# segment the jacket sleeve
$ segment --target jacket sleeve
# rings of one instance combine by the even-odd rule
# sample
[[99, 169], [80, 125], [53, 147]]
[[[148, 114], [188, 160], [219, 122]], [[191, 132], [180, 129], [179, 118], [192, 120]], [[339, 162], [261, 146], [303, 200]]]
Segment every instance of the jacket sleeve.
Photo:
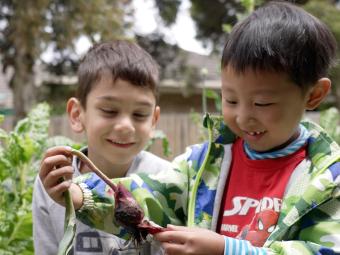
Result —
[[301, 219], [296, 231], [293, 231], [294, 236], [292, 236], [291, 240], [283, 241], [276, 241], [269, 245], [272, 251], [276, 254], [340, 254], [340, 198], [339, 194], [334, 197], [318, 207], [317, 207], [312, 210]]
[[[188, 193], [188, 171], [189, 167], [184, 157], [178, 157], [173, 163], [173, 168], [153, 174], [149, 174], [143, 173], [133, 174], [128, 177], [112, 179], [112, 183], [121, 183], [129, 190], [143, 210], [146, 218], [162, 226], [169, 224], [181, 225], [185, 224], [186, 220]], [[119, 227], [114, 217], [114, 193], [94, 172], [76, 177], [73, 181], [80, 186], [83, 191], [84, 197], [84, 201], [83, 205], [77, 212], [77, 218], [85, 224], [90, 226], [118, 236], [122, 238], [127, 238], [127, 234], [125, 230]]]
[[294, 255], [298, 254], [305, 255], [321, 255], [340, 254], [340, 202], [339, 198], [333, 198], [319, 207], [314, 209], [310, 213], [303, 217], [298, 225], [294, 226], [286, 240], [275, 241], [263, 247], [256, 247], [251, 245], [248, 241], [225, 237], [225, 254], [261, 254]]
[[[33, 199], [32, 207], [33, 223], [33, 234], [35, 254], [39, 254], [52, 255], [57, 254], [58, 250], [58, 246], [63, 234], [64, 216], [65, 209], [62, 207], [54, 203], [54, 202], [48, 195], [45, 191], [42, 185], [39, 177], [37, 176], [34, 184]], [[51, 213], [51, 207], [61, 213]]]

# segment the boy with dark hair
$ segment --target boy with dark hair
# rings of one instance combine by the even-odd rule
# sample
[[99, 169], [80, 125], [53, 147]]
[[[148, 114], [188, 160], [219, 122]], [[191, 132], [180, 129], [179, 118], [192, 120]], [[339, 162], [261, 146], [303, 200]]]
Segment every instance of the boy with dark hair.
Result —
[[[96, 44], [88, 52], [81, 61], [78, 70], [78, 86], [75, 97], [70, 98], [67, 103], [67, 112], [72, 130], [77, 133], [85, 132], [88, 147], [81, 149], [105, 174], [111, 178], [123, 177], [130, 174], [145, 171], [151, 175], [171, 167], [170, 163], [150, 153], [143, 150], [151, 136], [159, 117], [160, 109], [157, 102], [158, 66], [151, 56], [136, 44], [128, 41], [121, 40]], [[64, 221], [65, 209], [50, 199], [43, 186], [48, 187], [54, 186], [55, 191], [64, 192], [69, 186], [69, 181], [58, 184], [58, 180], [48, 181], [43, 177], [36, 179], [33, 198], [33, 229], [35, 250], [36, 254], [53, 255], [57, 254], [59, 245], [64, 233]], [[122, 251], [118, 250], [123, 247], [125, 241], [114, 236], [91, 228], [77, 221], [76, 239], [73, 249], [73, 254], [139, 254], [132, 248]], [[67, 177], [72, 175], [79, 176], [90, 171], [75, 157], [71, 160], [70, 155], [62, 155], [63, 147], [56, 147], [48, 150], [42, 163], [42, 168], [52, 169]], [[148, 245], [144, 245], [140, 253], [145, 254], [156, 253]]]
[[[173, 170], [154, 175], [140, 174], [120, 179], [132, 192], [145, 210], [145, 216], [163, 226], [168, 224], [183, 225], [188, 227], [168, 225], [168, 230], [154, 235], [162, 244], [166, 254], [334, 254], [340, 253], [340, 147], [320, 127], [310, 122], [301, 121], [305, 110], [315, 109], [328, 94], [331, 84], [326, 74], [334, 59], [336, 45], [334, 37], [326, 26], [314, 17], [295, 5], [283, 2], [270, 2], [257, 10], [234, 27], [224, 48], [222, 60], [222, 90], [223, 118], [206, 116], [204, 123], [209, 132], [209, 141], [203, 144], [191, 146], [185, 154], [175, 159]], [[94, 227], [101, 227], [103, 222], [113, 222], [112, 216], [101, 212], [102, 204], [112, 196], [94, 174], [74, 180], [82, 186], [72, 185], [73, 200], [76, 207], [84, 206], [87, 211], [78, 213], [78, 217]], [[106, 231], [118, 234], [120, 230], [112, 224]], [[53, 174], [41, 168], [41, 175], [54, 179]], [[51, 190], [50, 196], [57, 201], [59, 194]], [[95, 195], [83, 198], [83, 192]], [[159, 207], [159, 214], [154, 213]], [[87, 203], [90, 198], [93, 203]]]

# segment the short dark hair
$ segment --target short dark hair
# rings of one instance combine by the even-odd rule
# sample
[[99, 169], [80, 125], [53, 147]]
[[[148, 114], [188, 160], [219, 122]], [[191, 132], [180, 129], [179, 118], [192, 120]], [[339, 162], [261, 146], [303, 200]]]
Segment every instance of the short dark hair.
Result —
[[84, 108], [86, 107], [86, 102], [87, 96], [96, 84], [105, 74], [111, 74], [113, 81], [120, 79], [127, 81], [134, 85], [150, 88], [157, 100], [157, 85], [159, 81], [159, 72], [158, 65], [150, 55], [143, 49], [135, 43], [127, 40], [116, 40], [114, 41], [98, 43], [92, 46], [80, 62], [78, 69], [78, 87], [76, 91], [76, 96]]
[[222, 60], [222, 68], [230, 66], [237, 72], [241, 73], [249, 69], [256, 71], [269, 71], [286, 73], [293, 82], [303, 89], [307, 88], [314, 84], [319, 79], [327, 75], [328, 70], [334, 62], [336, 50], [336, 40], [325, 24], [301, 8], [290, 3], [277, 1], [273, 1], [259, 8], [252, 13], [246, 19], [235, 25], [228, 38], [223, 51]]

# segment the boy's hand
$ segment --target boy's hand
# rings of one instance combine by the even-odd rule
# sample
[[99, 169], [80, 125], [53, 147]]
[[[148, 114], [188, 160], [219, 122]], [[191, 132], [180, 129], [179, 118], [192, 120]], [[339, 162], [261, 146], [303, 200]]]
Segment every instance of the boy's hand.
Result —
[[63, 146], [57, 146], [47, 150], [42, 161], [39, 173], [39, 176], [44, 187], [46, 191], [53, 200], [61, 205], [65, 206], [65, 200], [63, 194], [66, 190], [70, 188], [71, 193], [75, 208], [77, 209], [81, 206], [82, 202], [82, 193], [80, 189], [77, 185], [71, 183], [73, 173], [72, 160], [71, 148]]
[[223, 255], [224, 251], [224, 245], [225, 241], [223, 236], [212, 231], [200, 228], [193, 228], [180, 226], [168, 225], [167, 227], [168, 231], [161, 232], [154, 235], [155, 239], [161, 242], [166, 254], [170, 255], [174, 254], [177, 255], [194, 254], [201, 255], [205, 254], [210, 255]]

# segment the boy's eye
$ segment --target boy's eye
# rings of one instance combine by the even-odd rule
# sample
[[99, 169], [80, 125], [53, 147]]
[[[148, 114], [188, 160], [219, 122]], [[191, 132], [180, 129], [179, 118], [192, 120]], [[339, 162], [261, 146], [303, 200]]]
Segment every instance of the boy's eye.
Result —
[[117, 111], [110, 109], [101, 108], [100, 110], [104, 113], [107, 114], [116, 114], [117, 112]]
[[148, 117], [149, 115], [150, 114], [142, 113], [135, 113], [132, 115], [138, 119], [144, 119]]
[[231, 105], [233, 105], [237, 104], [237, 102], [232, 100], [226, 100], [227, 103]]
[[264, 107], [269, 106], [274, 104], [272, 103], [255, 103], [255, 106]]

